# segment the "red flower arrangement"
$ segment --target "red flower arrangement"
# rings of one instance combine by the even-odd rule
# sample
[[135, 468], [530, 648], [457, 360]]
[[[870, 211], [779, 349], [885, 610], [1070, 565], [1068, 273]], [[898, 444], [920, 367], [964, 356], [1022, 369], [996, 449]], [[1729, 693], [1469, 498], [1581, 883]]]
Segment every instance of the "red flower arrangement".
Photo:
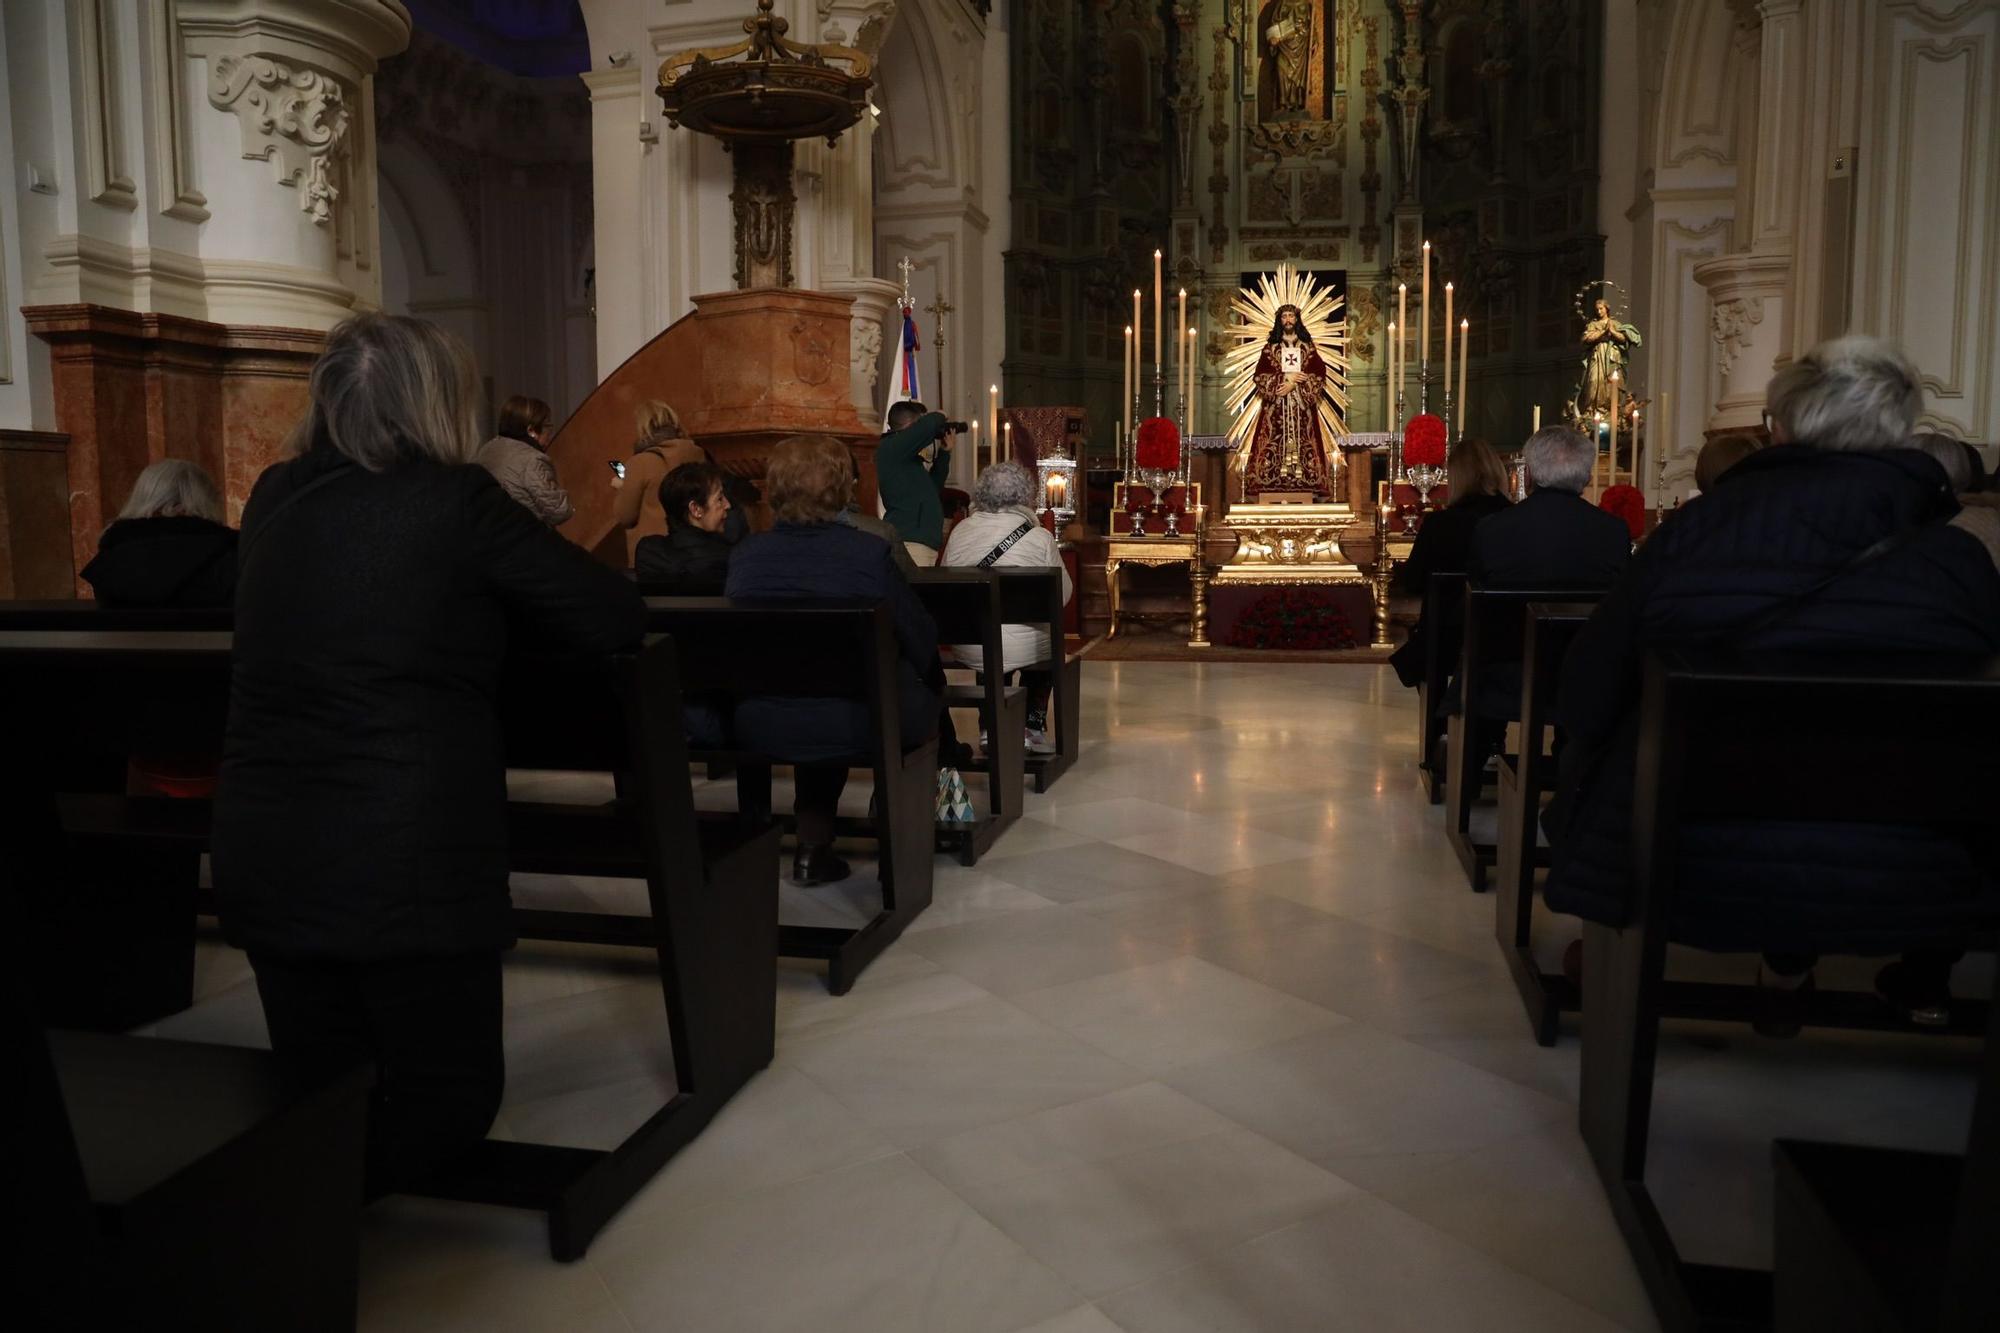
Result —
[[1180, 438], [1177, 426], [1171, 419], [1156, 417], [1143, 421], [1137, 430], [1134, 463], [1138, 468], [1161, 471], [1177, 471], [1180, 465]]
[[1442, 466], [1446, 463], [1447, 443], [1446, 427], [1442, 419], [1433, 414], [1424, 413], [1414, 417], [1405, 425], [1402, 458], [1405, 467], [1426, 466]]
[[1331, 592], [1324, 589], [1279, 586], [1271, 589], [1249, 605], [1235, 621], [1225, 641], [1226, 646], [1240, 648], [1332, 651], [1355, 648], [1364, 642], [1350, 625]]
[[1624, 521], [1633, 542], [1641, 541], [1645, 534], [1645, 508], [1643, 492], [1628, 484], [1618, 484], [1607, 488], [1601, 497], [1599, 503], [1600, 508]]

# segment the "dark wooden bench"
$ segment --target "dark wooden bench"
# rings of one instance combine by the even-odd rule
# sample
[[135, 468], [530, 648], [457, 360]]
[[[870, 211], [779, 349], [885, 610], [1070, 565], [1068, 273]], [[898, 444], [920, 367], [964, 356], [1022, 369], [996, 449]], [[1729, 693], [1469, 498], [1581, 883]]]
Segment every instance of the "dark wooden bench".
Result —
[[[609, 807], [508, 803], [510, 865], [519, 870], [645, 878], [651, 911], [643, 917], [517, 910], [516, 925], [526, 937], [644, 946], [655, 951], [676, 1078], [676, 1093], [616, 1149], [605, 1151], [491, 1140], [424, 1192], [453, 1199], [546, 1211], [552, 1255], [563, 1261], [578, 1259], [605, 1224], [754, 1072], [768, 1064], [774, 1047], [777, 829], [767, 820], [698, 820], [694, 812], [674, 644], [657, 638], [638, 653], [591, 659], [533, 659], [512, 664], [501, 699], [503, 739], [510, 764], [622, 773], [622, 796]], [[138, 696], [166, 673], [206, 672], [228, 679], [230, 636], [224, 633], [0, 631], [0, 676], [13, 688], [40, 678], [35, 697], [113, 698]], [[104, 845], [198, 853], [210, 844], [209, 801], [134, 796], [99, 788], [56, 796], [65, 849]]]
[[[872, 836], [877, 842], [882, 909], [859, 928], [783, 924], [777, 936], [781, 956], [826, 961], [828, 989], [844, 995], [861, 972], [931, 901], [934, 876], [934, 814], [937, 744], [934, 736], [906, 750], [899, 715], [899, 654], [889, 610], [883, 606], [829, 603], [736, 604], [720, 598], [647, 598], [650, 628], [673, 636], [680, 649], [681, 685], [688, 698], [716, 701], [725, 711], [747, 697], [836, 698], [863, 701], [868, 709], [871, 749], [851, 760], [874, 775], [875, 811], [870, 820], [842, 824], [842, 831]], [[763, 818], [771, 811], [771, 768], [790, 759], [724, 747], [699, 751], [701, 758], [735, 766], [740, 814]]]
[[1419, 720], [1419, 768], [1428, 800], [1434, 805], [1444, 802], [1446, 786], [1445, 701], [1450, 672], [1458, 661], [1467, 575], [1462, 572], [1435, 572], [1430, 575], [1425, 588], [1422, 622], [1425, 632], [1423, 675], [1418, 685]]
[[[1635, 775], [1633, 891], [1621, 925], [1585, 923], [1580, 1122], [1585, 1141], [1656, 1311], [1666, 1329], [1769, 1327], [1773, 1310], [1770, 1274], [1683, 1262], [1645, 1181], [1657, 1039], [1661, 1017], [1690, 1006], [1670, 1003], [1663, 970], [1671, 920], [1698, 885], [1683, 883], [1680, 851], [1686, 827], [1719, 821], [1766, 820], [1932, 828], [1969, 837], [1987, 858], [1988, 877], [2000, 875], [1992, 841], [1992, 796], [2000, 787], [2000, 663], [1928, 673], [1911, 668], [1745, 666], [1682, 656], [1646, 664]], [[1916, 1031], [1873, 995], [1821, 991], [1809, 1003], [1806, 1021]], [[1707, 987], [1714, 1003], [1704, 1017], [1748, 1019], [1753, 987]], [[1955, 998], [1950, 1035], [1989, 1035], [1991, 1006]], [[1965, 943], [1991, 948], [1993, 902], [1966, 905]], [[1979, 1255], [1979, 1284], [1992, 1311], [1992, 1252]], [[1991, 1148], [1994, 1110], [1988, 1097], [1981, 1104], [1982, 1145]], [[1902, 921], [1895, 905], [1882, 906], [1885, 929]], [[1993, 1212], [1988, 1198], [1981, 1223], [1990, 1244]]]
[[13, 1128], [6, 1153], [12, 1312], [32, 1328], [253, 1328], [352, 1329], [357, 1315], [359, 1228], [370, 1071], [361, 1065], [315, 1088], [291, 1087], [268, 1052], [152, 1038], [42, 1030], [18, 973], [6, 985], [5, 1054]]
[[[1551, 589], [1493, 589], [1466, 585], [1464, 597], [1462, 639], [1456, 679], [1456, 703], [1450, 715], [1447, 741], [1446, 806], [1448, 839], [1476, 893], [1485, 891], [1487, 872], [1498, 862], [1498, 836], [1483, 836], [1471, 827], [1473, 811], [1485, 788], [1484, 767], [1488, 755], [1478, 739], [1485, 728], [1504, 728], [1518, 710], [1519, 681], [1513, 676], [1522, 660], [1526, 607], [1533, 602], [1595, 603], [1604, 596], [1601, 590]], [[1491, 704], [1480, 717], [1482, 699], [1490, 698]], [[1503, 763], [1507, 757], [1504, 744], [1500, 746]]]
[[1081, 660], [1066, 654], [1065, 605], [1062, 593], [1062, 572], [1054, 569], [998, 568], [1003, 623], [1029, 625], [1049, 636], [1049, 655], [1036, 669], [1051, 676], [1053, 683], [1049, 714], [1049, 733], [1055, 748], [1052, 754], [1028, 754], [1024, 760], [1038, 793], [1045, 792], [1076, 762], [1081, 750]]
[[1554, 789], [1555, 774], [1553, 710], [1563, 657], [1596, 608], [1592, 603], [1535, 602], [1527, 605], [1523, 645], [1519, 740], [1515, 755], [1503, 757], [1499, 778], [1499, 834], [1495, 930], [1539, 1045], [1550, 1046], [1556, 1039], [1562, 1013], [1578, 1009], [1578, 988], [1562, 973], [1541, 971], [1532, 949], [1535, 870], [1548, 864], [1547, 848], [1539, 843], [1542, 798]]
[[975, 709], [987, 736], [983, 766], [987, 781], [987, 812], [971, 824], [958, 827], [936, 826], [937, 849], [956, 855], [962, 865], [972, 866], [1023, 812], [1026, 689], [1007, 685], [1002, 644], [1002, 614], [999, 581], [994, 571], [972, 569], [921, 569], [912, 581], [912, 588], [937, 625], [939, 644], [979, 644], [983, 660], [996, 668], [978, 672], [975, 684], [948, 686], [945, 695], [946, 707]]

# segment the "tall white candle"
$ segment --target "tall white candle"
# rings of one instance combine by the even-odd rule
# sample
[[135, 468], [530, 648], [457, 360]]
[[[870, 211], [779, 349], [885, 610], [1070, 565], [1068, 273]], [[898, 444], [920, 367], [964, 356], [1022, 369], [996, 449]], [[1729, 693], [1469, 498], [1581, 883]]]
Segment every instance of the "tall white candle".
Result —
[[980, 432], [980, 421], [974, 420], [969, 423], [974, 471], [975, 476], [983, 469], [984, 463]]
[[1133, 362], [1135, 329], [1129, 323], [1124, 330], [1122, 367], [1123, 371], [1123, 391], [1120, 407], [1120, 413], [1124, 434], [1129, 437], [1132, 430], [1132, 414], [1134, 373]]
[[1535, 404], [1532, 410], [1532, 422], [1531, 433], [1539, 432], [1541, 428], [1541, 418], [1542, 410], [1540, 404]]
[[1154, 285], [1155, 289], [1154, 322], [1154, 362], [1157, 373], [1164, 370], [1163, 351], [1163, 314], [1164, 308], [1162, 266], [1162, 252], [1156, 248], [1154, 254]]
[[1470, 419], [1468, 405], [1467, 351], [1469, 334], [1469, 319], [1462, 319], [1459, 324], [1458, 349], [1458, 364], [1459, 374], [1457, 393], [1458, 436], [1463, 439], [1468, 433]]
[[1610, 375], [1612, 410], [1610, 416], [1609, 439], [1609, 475], [1611, 484], [1616, 484], [1618, 473], [1617, 453], [1618, 443], [1618, 428], [1620, 412], [1619, 375], [1614, 369]]
[[[1453, 313], [1454, 285], [1448, 281], [1444, 288], [1444, 319], [1443, 338], [1442, 383], [1448, 393], [1452, 387], [1452, 361], [1454, 330]], [[1457, 419], [1449, 424], [1459, 435], [1463, 433], [1458, 424], [1462, 419], [1462, 408]]]
[[1002, 431], [1004, 442], [1003, 461], [1013, 461], [1014, 456], [1011, 436], [1012, 428], [1012, 421], [1005, 421], [1002, 427]]
[[1428, 356], [1430, 280], [1431, 276], [1431, 242], [1425, 241], [1422, 248], [1422, 281], [1418, 354], [1420, 373], [1420, 385], [1427, 378]]
[[989, 385], [989, 398], [986, 439], [988, 450], [996, 449], [999, 443], [998, 430], [998, 383]]
[[1188, 434], [1194, 434], [1194, 401], [1196, 390], [1202, 381], [1196, 374], [1196, 366], [1201, 363], [1196, 360], [1196, 342], [1194, 342], [1194, 324], [1188, 324]]
[[1407, 283], [1398, 283], [1398, 313], [1397, 326], [1399, 330], [1397, 396], [1403, 398], [1406, 385], [1407, 363], [1411, 332], [1407, 314]]
[[1141, 289], [1135, 289], [1133, 293], [1133, 310], [1132, 323], [1134, 331], [1133, 368], [1133, 381], [1134, 395], [1127, 395], [1136, 399], [1136, 394], [1142, 382], [1141, 369], [1141, 354], [1139, 343], [1143, 336]]
[[[1184, 393], [1187, 356], [1186, 339], [1183, 331], [1186, 326], [1186, 291], [1183, 287], [1178, 294], [1176, 334], [1176, 348], [1173, 389], [1177, 397]], [[1169, 411], [1181, 410], [1182, 403], [1169, 404]]]
[[1393, 432], [1396, 426], [1395, 420], [1396, 410], [1398, 366], [1398, 325], [1392, 320], [1387, 327], [1387, 354], [1385, 392], [1385, 430]]

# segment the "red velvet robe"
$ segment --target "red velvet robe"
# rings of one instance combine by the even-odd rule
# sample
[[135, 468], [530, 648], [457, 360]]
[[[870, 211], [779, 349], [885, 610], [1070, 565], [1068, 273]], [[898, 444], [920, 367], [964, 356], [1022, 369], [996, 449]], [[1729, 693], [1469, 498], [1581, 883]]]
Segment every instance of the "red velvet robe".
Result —
[[1261, 353], [1254, 381], [1255, 391], [1262, 403], [1244, 472], [1244, 490], [1247, 497], [1266, 491], [1312, 491], [1316, 499], [1330, 499], [1334, 480], [1317, 408], [1327, 379], [1327, 367], [1312, 344], [1298, 343], [1299, 371], [1307, 378], [1284, 394], [1283, 343], [1268, 344]]

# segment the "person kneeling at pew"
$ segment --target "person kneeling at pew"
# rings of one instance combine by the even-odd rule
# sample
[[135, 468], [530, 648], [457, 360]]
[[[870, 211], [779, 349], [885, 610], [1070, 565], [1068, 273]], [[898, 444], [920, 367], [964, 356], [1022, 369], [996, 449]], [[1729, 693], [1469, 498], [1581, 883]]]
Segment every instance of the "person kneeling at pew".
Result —
[[213, 824], [213, 873], [225, 937], [248, 952], [278, 1061], [305, 1081], [371, 1062], [377, 1075], [368, 1131], [368, 1196], [418, 1186], [486, 1136], [503, 1091], [501, 952], [514, 943], [505, 821], [506, 786], [496, 704], [504, 657], [521, 628], [537, 647], [595, 655], [636, 643], [644, 632], [645, 608], [631, 582], [556, 535], [477, 466], [477, 390], [471, 358], [459, 340], [424, 321], [368, 313], [335, 328], [310, 376], [310, 407], [284, 459], [260, 476], [243, 513], [228, 728]]
[[[1607, 596], [1565, 657], [1555, 716], [1567, 734], [1556, 800], [1544, 818], [1554, 849], [1545, 893], [1551, 908], [1593, 920], [1621, 924], [1627, 899], [1640, 674], [1648, 650], [1679, 647], [1819, 659], [1899, 657], [1956, 661], [2000, 652], [2000, 511], [1961, 509], [1939, 464], [1906, 445], [1923, 405], [1918, 371], [1896, 346], [1864, 337], [1822, 344], [1774, 376], [1766, 393], [1774, 444], [1738, 462], [1640, 548], [1625, 579]], [[1798, 1032], [1817, 950], [1840, 947], [1838, 921], [1858, 903], [1904, 902], [1906, 956], [1880, 973], [1876, 989], [1914, 1024], [1948, 1023], [1951, 945], [1925, 932], [1925, 912], [1991, 891], [1966, 847], [1949, 839], [1901, 828], [1826, 827], [1805, 823], [1691, 829], [1686, 846], [1700, 897], [1681, 904], [1676, 940], [1723, 953], [1742, 946], [1731, 926], [1738, 916], [1758, 918], [1757, 938], [1782, 940], [1764, 961], [1761, 1033], [1785, 1037]], [[1856, 772], [1855, 782], [1893, 780], [1893, 774]], [[1784, 756], [1775, 755], [1772, 781], [1784, 781]]]

